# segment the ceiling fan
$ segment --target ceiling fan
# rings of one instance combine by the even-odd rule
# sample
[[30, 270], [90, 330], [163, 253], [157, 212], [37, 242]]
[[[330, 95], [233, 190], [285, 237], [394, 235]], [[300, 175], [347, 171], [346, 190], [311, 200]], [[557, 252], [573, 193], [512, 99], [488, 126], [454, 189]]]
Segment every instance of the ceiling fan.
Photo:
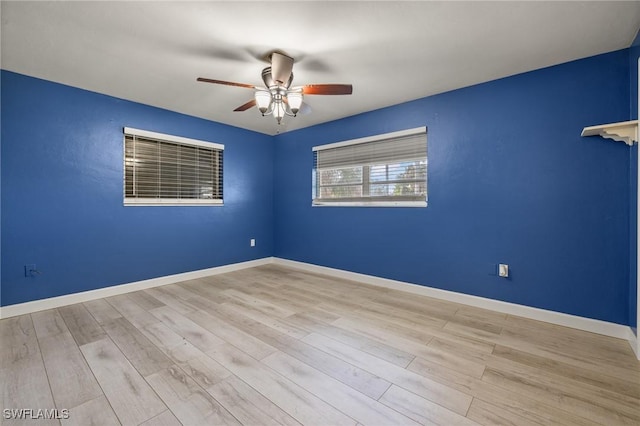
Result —
[[234, 110], [235, 111], [246, 111], [256, 105], [263, 116], [273, 114], [279, 125], [284, 115], [295, 116], [300, 112], [310, 111], [310, 107], [303, 101], [303, 95], [352, 95], [352, 84], [315, 84], [291, 87], [293, 76], [292, 70], [294, 59], [288, 55], [276, 51], [267, 56], [272, 65], [262, 69], [262, 77], [265, 87], [261, 87], [253, 85], [199, 77], [196, 81], [254, 89], [254, 98]]

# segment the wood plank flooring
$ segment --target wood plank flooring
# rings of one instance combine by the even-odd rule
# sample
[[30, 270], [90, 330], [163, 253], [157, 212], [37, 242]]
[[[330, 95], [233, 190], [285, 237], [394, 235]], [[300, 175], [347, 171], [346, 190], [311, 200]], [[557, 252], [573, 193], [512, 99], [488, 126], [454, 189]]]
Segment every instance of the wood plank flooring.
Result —
[[385, 289], [273, 265], [269, 265], [0, 320], [0, 375], [3, 409], [69, 409], [69, 418], [42, 420], [0, 418], [1, 424], [128, 425], [635, 425], [640, 425], [640, 366], [626, 341], [389, 289]]

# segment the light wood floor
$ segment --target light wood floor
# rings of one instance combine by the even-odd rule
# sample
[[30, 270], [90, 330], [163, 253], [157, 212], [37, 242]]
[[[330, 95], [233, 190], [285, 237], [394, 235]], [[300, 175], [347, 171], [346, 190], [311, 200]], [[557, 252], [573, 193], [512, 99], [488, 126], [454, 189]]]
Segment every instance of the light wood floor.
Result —
[[[270, 265], [88, 302], [0, 321], [2, 408], [69, 409], [69, 418], [61, 424], [86, 425], [178, 425], [233, 424], [258, 425], [399, 425], [403, 424], [482, 425], [506, 424], [523, 425], [640, 425], [640, 364], [625, 341], [461, 305]], [[58, 420], [23, 421], [31, 425], [59, 424]], [[4, 424], [18, 424], [22, 422], [3, 420]]]

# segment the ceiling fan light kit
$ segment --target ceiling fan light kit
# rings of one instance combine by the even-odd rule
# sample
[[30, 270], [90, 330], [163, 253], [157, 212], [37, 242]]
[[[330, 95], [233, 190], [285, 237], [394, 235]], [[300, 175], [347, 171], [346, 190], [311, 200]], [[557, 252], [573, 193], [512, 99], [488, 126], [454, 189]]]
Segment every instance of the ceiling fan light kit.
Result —
[[263, 69], [262, 78], [265, 87], [258, 87], [248, 84], [217, 80], [199, 77], [196, 81], [255, 89], [254, 98], [233, 111], [244, 111], [256, 105], [262, 116], [273, 115], [276, 119], [277, 123], [281, 124], [282, 118], [286, 115], [296, 117], [300, 109], [309, 110], [308, 105], [303, 102], [304, 95], [352, 95], [352, 86], [348, 84], [319, 84], [291, 87], [293, 76], [292, 70], [294, 59], [280, 52], [274, 52], [269, 55], [271, 66]]
[[287, 97], [288, 99], [288, 104], [292, 113], [296, 116], [302, 105], [303, 100], [303, 96], [302, 93], [296, 92], [289, 92]]
[[257, 90], [254, 95], [257, 106], [259, 110], [262, 113], [263, 117], [268, 110], [271, 104], [271, 93], [267, 91], [263, 90]]

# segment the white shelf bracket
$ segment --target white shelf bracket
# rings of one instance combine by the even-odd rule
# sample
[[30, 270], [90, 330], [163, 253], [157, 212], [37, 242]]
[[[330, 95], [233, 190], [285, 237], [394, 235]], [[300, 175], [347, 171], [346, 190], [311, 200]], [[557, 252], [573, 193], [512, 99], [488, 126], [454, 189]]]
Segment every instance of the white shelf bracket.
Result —
[[601, 125], [586, 127], [582, 131], [581, 136], [599, 136], [617, 141], [623, 142], [630, 146], [632, 146], [634, 142], [638, 142], [638, 120], [633, 120], [631, 121], [621, 122]]

